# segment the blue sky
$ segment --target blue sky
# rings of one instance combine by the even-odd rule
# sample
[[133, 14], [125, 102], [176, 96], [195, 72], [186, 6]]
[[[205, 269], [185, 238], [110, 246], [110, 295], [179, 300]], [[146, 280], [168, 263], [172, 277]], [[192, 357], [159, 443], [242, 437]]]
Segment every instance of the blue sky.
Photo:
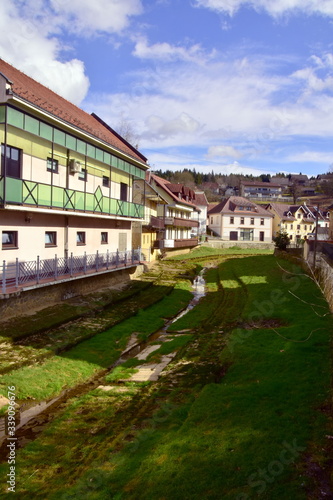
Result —
[[152, 169], [173, 170], [188, 168], [203, 172], [230, 173], [304, 173], [310, 176], [327, 172], [333, 166], [333, 0], [93, 0], [13, 0], [0, 3], [0, 57], [89, 112], [95, 112], [116, 131], [122, 123], [129, 124], [136, 135], [140, 150], [148, 159]]

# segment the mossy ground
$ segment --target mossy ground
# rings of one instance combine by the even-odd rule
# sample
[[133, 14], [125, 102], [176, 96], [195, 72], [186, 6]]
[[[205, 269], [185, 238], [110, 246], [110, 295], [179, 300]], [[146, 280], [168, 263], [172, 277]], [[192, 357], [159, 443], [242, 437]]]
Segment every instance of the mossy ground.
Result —
[[[238, 499], [261, 498], [269, 500], [317, 498], [324, 479], [329, 481], [326, 435], [333, 435], [332, 424], [326, 412], [331, 396], [330, 378], [331, 368], [330, 341], [332, 322], [327, 305], [316, 286], [298, 267], [269, 255], [233, 258], [224, 256], [218, 267], [206, 271], [208, 294], [188, 315], [175, 322], [168, 330], [179, 331], [185, 326], [191, 331], [175, 337], [173, 348], [177, 350], [177, 356], [157, 383], [128, 385], [126, 392], [95, 390], [71, 401], [59, 415], [37, 438], [18, 453], [17, 471], [18, 475], [17, 491], [21, 498], [144, 499]], [[181, 290], [185, 275], [192, 276], [193, 266], [188, 266], [183, 258], [179, 267], [172, 261], [162, 262], [165, 283], [177, 280]], [[322, 475], [309, 473], [309, 460], [322, 471]], [[135, 369], [135, 363], [129, 361], [123, 369], [129, 373]], [[145, 313], [152, 314], [148, 310], [142, 313], [141, 322], [145, 326]], [[162, 307], [160, 314], [164, 317], [168, 309]]]

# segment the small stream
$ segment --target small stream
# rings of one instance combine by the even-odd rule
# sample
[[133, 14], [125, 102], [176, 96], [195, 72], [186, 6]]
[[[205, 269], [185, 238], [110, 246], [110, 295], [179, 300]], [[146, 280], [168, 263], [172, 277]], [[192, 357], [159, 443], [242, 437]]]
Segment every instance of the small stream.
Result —
[[[34, 401], [25, 401], [18, 409], [16, 415], [16, 448], [22, 447], [30, 441], [34, 439], [54, 417], [57, 410], [65, 406], [67, 400], [73, 397], [77, 397], [94, 389], [103, 383], [104, 377], [116, 367], [127, 360], [136, 356], [149, 345], [150, 342], [155, 341], [162, 336], [166, 335], [168, 327], [177, 320], [185, 315], [197, 305], [199, 301], [205, 294], [204, 268], [194, 280], [192, 287], [193, 298], [185, 309], [172, 319], [167, 321], [162, 329], [152, 334], [147, 341], [137, 343], [136, 341], [122, 352], [121, 356], [113, 365], [101, 372], [93, 378], [73, 388], [65, 390], [58, 396], [50, 400], [37, 403]], [[0, 461], [5, 458], [8, 452], [6, 445], [6, 417], [0, 417]]]

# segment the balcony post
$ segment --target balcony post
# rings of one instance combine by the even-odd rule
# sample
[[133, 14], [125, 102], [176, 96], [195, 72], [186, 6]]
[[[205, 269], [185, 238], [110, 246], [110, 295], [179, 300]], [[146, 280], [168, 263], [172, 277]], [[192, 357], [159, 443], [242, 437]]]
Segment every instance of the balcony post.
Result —
[[87, 261], [86, 250], [84, 253], [84, 274], [86, 274], [87, 268]]
[[127, 250], [125, 250], [124, 255], [124, 267], [126, 267], [127, 259]]
[[109, 267], [109, 249], [107, 249], [106, 264], [106, 268], [108, 271]]
[[2, 281], [2, 293], [5, 294], [6, 292], [6, 262], [7, 261], [3, 260], [3, 264]]
[[98, 272], [98, 263], [99, 253], [97, 249], [96, 254], [96, 258], [95, 256], [96, 262], [95, 261], [96, 268], [96, 272]]
[[116, 255], [116, 268], [118, 268], [119, 262], [119, 251], [117, 248]]

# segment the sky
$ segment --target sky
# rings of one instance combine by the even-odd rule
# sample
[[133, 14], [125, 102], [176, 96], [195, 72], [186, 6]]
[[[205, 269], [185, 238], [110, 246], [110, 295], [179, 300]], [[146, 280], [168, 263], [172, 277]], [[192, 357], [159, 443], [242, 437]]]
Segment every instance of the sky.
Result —
[[333, 168], [333, 0], [53, 0], [13, 0], [0, 3], [0, 57], [88, 112], [95, 113], [117, 131], [125, 124], [132, 130], [140, 150], [147, 158], [152, 170], [180, 170], [187, 168], [205, 173], [230, 174], [302, 173], [312, 177], [327, 172]]

